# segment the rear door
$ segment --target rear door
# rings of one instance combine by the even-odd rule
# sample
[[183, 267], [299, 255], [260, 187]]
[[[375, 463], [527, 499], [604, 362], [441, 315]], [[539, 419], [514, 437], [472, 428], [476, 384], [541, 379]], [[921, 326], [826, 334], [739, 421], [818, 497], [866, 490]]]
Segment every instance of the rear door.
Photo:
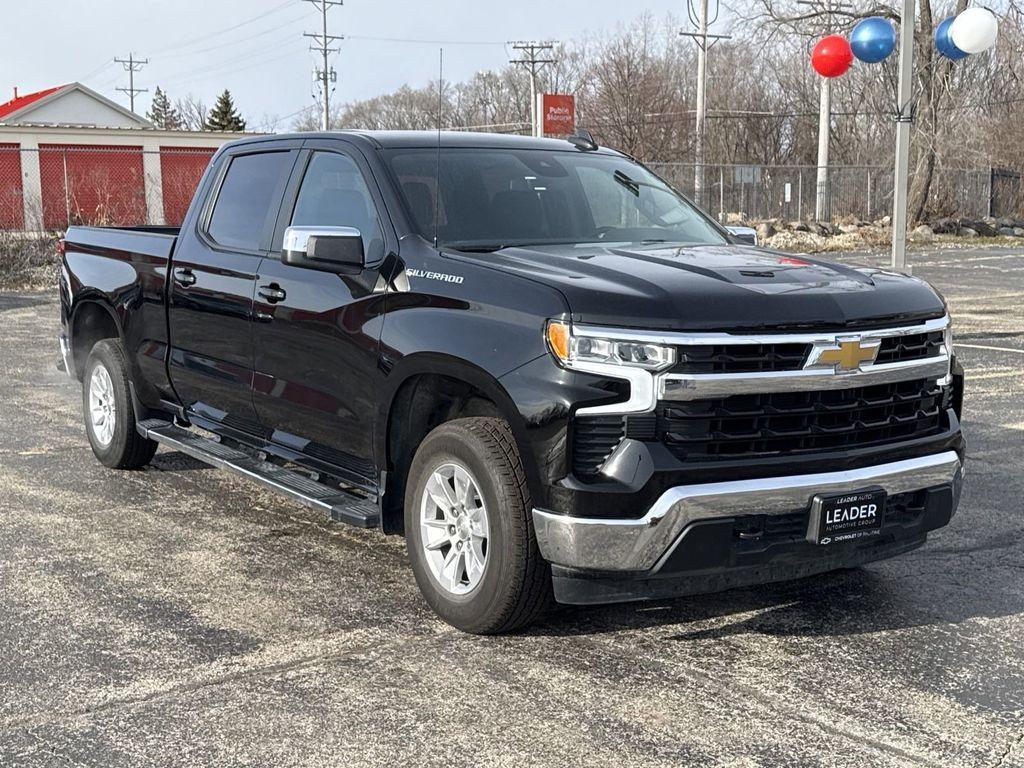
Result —
[[171, 380], [180, 401], [194, 414], [248, 433], [260, 431], [252, 400], [253, 354], [253, 301], [259, 265], [267, 250], [287, 181], [297, 155], [299, 143], [276, 142], [271, 145], [242, 145], [222, 158], [205, 205], [187, 235], [181, 237], [171, 265], [169, 300], [170, 355], [169, 368]]
[[276, 253], [261, 261], [254, 309], [263, 322], [256, 322], [254, 398], [258, 417], [274, 441], [338, 468], [351, 481], [365, 487], [375, 483], [372, 441], [376, 399], [383, 377], [377, 365], [386, 278], [386, 255], [397, 250], [397, 241], [387, 217], [378, 188], [362, 155], [339, 140], [309, 140], [297, 165], [282, 208], [275, 238], [279, 247], [285, 226], [355, 227], [362, 235], [367, 266], [360, 274], [343, 275], [284, 264]]

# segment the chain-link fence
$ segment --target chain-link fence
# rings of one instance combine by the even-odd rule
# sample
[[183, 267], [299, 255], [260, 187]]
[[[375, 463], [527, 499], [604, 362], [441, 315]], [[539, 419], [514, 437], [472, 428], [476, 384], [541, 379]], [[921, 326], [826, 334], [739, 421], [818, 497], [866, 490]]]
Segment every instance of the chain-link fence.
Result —
[[[714, 215], [724, 218], [732, 214], [746, 220], [773, 219], [791, 221], [816, 219], [818, 169], [814, 166], [704, 165], [701, 206]], [[1019, 172], [990, 168], [979, 169], [941, 168], [934, 172], [927, 209], [937, 215], [970, 217], [999, 216], [1024, 217], [1024, 197]], [[893, 172], [891, 167], [834, 166], [828, 169], [823, 201], [824, 219], [833, 221], [844, 219], [874, 220], [892, 213]], [[687, 196], [694, 197], [695, 165], [682, 163], [649, 163], [651, 168]]]
[[[95, 146], [43, 144], [36, 149], [23, 149], [11, 144], [0, 144], [0, 230], [59, 230], [74, 224], [113, 225], [180, 224], [199, 180], [215, 148], [161, 147], [157, 152], [129, 146]], [[701, 202], [706, 211], [724, 218], [731, 214], [743, 219], [811, 220], [816, 217], [817, 170], [814, 166], [704, 165]], [[935, 172], [928, 209], [942, 215], [973, 217], [992, 216], [1024, 216], [1024, 192], [1020, 173], [1001, 169], [940, 169]], [[827, 220], [849, 219], [876, 220], [892, 212], [892, 168], [837, 166], [828, 170], [824, 201]], [[695, 165], [683, 163], [650, 163], [651, 168], [688, 196], [694, 197]]]
[[176, 225], [181, 223], [198, 182], [216, 148], [161, 147], [157, 152], [129, 146], [95, 146], [44, 144], [32, 149], [0, 144], [0, 230], [60, 230], [74, 224], [109, 225], [165, 224]]

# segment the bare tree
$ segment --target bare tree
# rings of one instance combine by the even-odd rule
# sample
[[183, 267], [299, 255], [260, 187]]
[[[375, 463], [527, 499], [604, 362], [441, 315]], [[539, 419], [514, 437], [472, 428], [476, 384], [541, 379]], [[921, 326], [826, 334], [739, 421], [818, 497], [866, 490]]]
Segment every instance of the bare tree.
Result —
[[[789, 0], [737, 0], [744, 5], [732, 11], [740, 19], [730, 30], [734, 39], [716, 45], [709, 59], [709, 99], [705, 159], [707, 164], [814, 165], [816, 161], [819, 77], [808, 64], [811, 45], [825, 29], [821, 12]], [[916, 219], [951, 211], [963, 185], [951, 175], [967, 166], [1001, 165], [1024, 171], [1024, 121], [1020, 120], [1024, 74], [1024, 27], [1016, 7], [1009, 4], [1001, 15], [1000, 39], [995, 52], [952, 63], [935, 55], [932, 39], [934, 0], [918, 0], [922, 15], [916, 35], [916, 74], [918, 87], [910, 213]], [[542, 71], [542, 89], [576, 95], [577, 124], [591, 129], [600, 142], [626, 151], [644, 161], [685, 163], [693, 160], [694, 46], [679, 36], [680, 19], [645, 15], [610, 35], [562, 44], [555, 50], [556, 63]], [[331, 126], [389, 129], [432, 129], [436, 127], [529, 133], [529, 80], [521, 68], [507, 66], [477, 73], [463, 82], [444, 82], [440, 115], [436, 81], [417, 88], [406, 85], [391, 93], [336, 107]], [[833, 83], [832, 157], [835, 165], [870, 166], [885, 175], [892, 166], [896, 55], [879, 65], [856, 65]], [[879, 14], [899, 22], [893, 8], [869, 0], [834, 14], [834, 29], [847, 32], [860, 17]], [[297, 130], [315, 130], [318, 113], [312, 109], [293, 121]], [[942, 11], [953, 13], [965, 0]]]
[[196, 131], [205, 130], [206, 122], [209, 111], [205, 103], [198, 97], [191, 93], [175, 102], [175, 110], [178, 114], [183, 128], [187, 130]]

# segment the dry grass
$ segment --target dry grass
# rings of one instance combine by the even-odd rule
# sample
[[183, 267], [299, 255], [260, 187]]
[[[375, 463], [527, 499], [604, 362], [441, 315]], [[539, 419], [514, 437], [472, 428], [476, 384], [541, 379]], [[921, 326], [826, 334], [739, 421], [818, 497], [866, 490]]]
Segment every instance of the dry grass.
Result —
[[[891, 230], [876, 226], [866, 226], [852, 232], [826, 237], [807, 232], [783, 230], [768, 239], [764, 245], [769, 248], [796, 253], [818, 253], [864, 251], [875, 251], [889, 248], [891, 244]], [[1022, 247], [1024, 239], [1006, 236], [965, 238], [954, 235], [939, 235], [924, 237], [911, 234], [908, 240], [909, 247], [952, 248], [974, 248], [997, 245]]]
[[0, 232], [0, 290], [20, 290], [45, 288], [56, 284], [57, 268], [59, 261], [56, 251], [56, 236], [46, 233]]

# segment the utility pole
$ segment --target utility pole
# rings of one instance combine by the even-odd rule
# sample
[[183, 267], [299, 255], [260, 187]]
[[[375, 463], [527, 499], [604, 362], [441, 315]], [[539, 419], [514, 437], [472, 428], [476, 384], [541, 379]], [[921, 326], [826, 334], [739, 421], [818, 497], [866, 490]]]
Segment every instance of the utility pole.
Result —
[[[818, 148], [815, 215], [816, 221], [823, 221], [830, 218], [828, 171], [831, 115], [831, 79], [822, 77], [820, 85]], [[837, 11], [850, 8], [850, 4], [841, 0], [798, 0], [799, 4], [808, 6], [822, 12], [825, 17], [825, 34], [831, 34], [833, 30], [833, 14]]]
[[544, 59], [539, 57], [545, 52], [553, 50], [556, 41], [516, 41], [510, 43], [512, 48], [521, 53], [521, 58], [510, 60], [512, 64], [526, 67], [530, 73], [531, 93], [531, 114], [532, 136], [541, 136], [541, 129], [538, 106], [537, 73], [544, 65], [556, 63], [554, 59], [550, 58]]
[[708, 33], [708, 26], [717, 20], [719, 12], [718, 0], [715, 3], [714, 17], [709, 21], [709, 0], [697, 0], [697, 8], [694, 9], [693, 0], [688, 0], [687, 11], [691, 21], [697, 29], [696, 33], [683, 31], [681, 35], [693, 38], [698, 46], [697, 61], [697, 82], [696, 105], [694, 198], [698, 206], [703, 204], [706, 101], [707, 71], [707, 55], [709, 47], [719, 40], [728, 39], [730, 35], [714, 35]]
[[916, 0], [903, 0], [900, 24], [899, 55], [899, 73], [897, 97], [896, 132], [892, 226], [892, 245], [891, 266], [896, 271], [910, 271], [906, 261], [906, 242], [908, 195], [910, 130], [913, 119], [913, 59]]
[[129, 84], [128, 88], [116, 88], [117, 91], [128, 93], [130, 104], [130, 111], [135, 112], [134, 102], [136, 93], [148, 92], [148, 89], [142, 88], [135, 88], [134, 83], [134, 73], [140, 71], [144, 65], [149, 64], [148, 59], [137, 59], [130, 53], [127, 59], [124, 59], [115, 57], [114, 61], [123, 65], [124, 69], [128, 72], [129, 80]]
[[336, 80], [337, 76], [335, 71], [329, 64], [329, 54], [340, 50], [330, 46], [332, 42], [342, 40], [343, 36], [329, 35], [327, 17], [330, 7], [343, 5], [343, 0], [303, 0], [310, 3], [320, 11], [322, 19], [322, 29], [320, 33], [304, 33], [305, 37], [313, 38], [315, 44], [311, 45], [310, 50], [322, 54], [322, 69], [316, 70], [316, 77], [320, 80], [322, 108], [321, 127], [325, 132], [330, 129], [330, 112], [329, 103], [331, 86]]

